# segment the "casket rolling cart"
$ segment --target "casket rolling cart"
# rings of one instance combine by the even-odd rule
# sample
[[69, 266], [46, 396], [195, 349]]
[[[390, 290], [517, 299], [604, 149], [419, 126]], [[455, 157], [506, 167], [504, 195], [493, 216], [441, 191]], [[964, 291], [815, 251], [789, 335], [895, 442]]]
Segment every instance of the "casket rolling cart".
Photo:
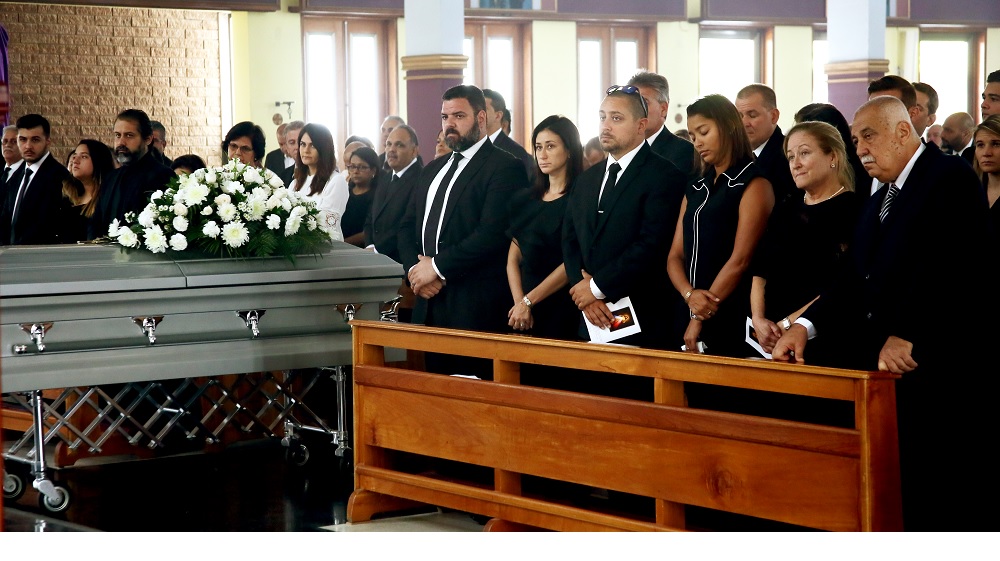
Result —
[[[30, 414], [31, 423], [21, 438], [5, 443], [4, 498], [15, 499], [24, 491], [27, 465], [42, 506], [55, 513], [66, 508], [70, 499], [67, 491], [48, 476], [44, 444], [58, 444], [61, 449], [98, 455], [112, 440], [149, 448], [165, 448], [177, 442], [218, 442], [227, 430], [281, 438], [294, 461], [306, 462], [309, 450], [298, 441], [302, 430], [329, 435], [340, 457], [350, 457], [345, 418], [343, 365], [351, 365], [352, 347], [349, 319], [391, 319], [403, 267], [384, 256], [338, 242], [322, 254], [297, 256], [294, 263], [282, 258], [221, 259], [173, 257], [103, 245], [0, 247], [0, 386], [6, 404]], [[320, 376], [327, 376], [338, 388], [336, 427], [303, 401]]]

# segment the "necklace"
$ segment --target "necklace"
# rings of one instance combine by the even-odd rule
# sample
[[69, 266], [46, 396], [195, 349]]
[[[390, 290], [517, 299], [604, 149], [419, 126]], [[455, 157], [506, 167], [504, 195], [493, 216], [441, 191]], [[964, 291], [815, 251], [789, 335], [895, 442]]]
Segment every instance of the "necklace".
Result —
[[837, 191], [824, 198], [814, 202], [814, 203], [811, 204], [818, 204], [825, 201], [830, 199], [837, 195], [841, 192], [844, 191], [845, 187], [841, 186]]

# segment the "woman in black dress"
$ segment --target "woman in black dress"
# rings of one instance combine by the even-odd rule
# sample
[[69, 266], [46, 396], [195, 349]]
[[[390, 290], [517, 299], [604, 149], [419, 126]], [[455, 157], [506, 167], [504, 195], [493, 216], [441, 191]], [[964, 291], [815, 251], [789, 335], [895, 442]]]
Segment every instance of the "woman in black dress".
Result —
[[751, 280], [748, 268], [758, 243], [764, 232], [774, 203], [773, 187], [762, 175], [754, 160], [750, 144], [735, 106], [722, 95], [708, 95], [688, 106], [688, 129], [701, 160], [703, 177], [688, 185], [667, 261], [667, 270], [674, 288], [680, 292], [686, 304], [678, 319], [682, 322], [684, 350], [727, 356], [746, 356], [745, 331]]
[[[825, 122], [807, 121], [795, 125], [786, 136], [784, 148], [795, 184], [804, 193], [803, 197], [786, 200], [775, 208], [755, 262], [751, 293], [751, 309], [753, 326], [757, 341], [766, 353], [770, 353], [777, 341], [798, 317], [810, 306], [838, 275], [838, 271], [847, 258], [846, 253], [853, 236], [857, 213], [854, 192], [854, 174], [847, 158], [846, 147], [837, 129]], [[817, 364], [829, 363], [830, 357], [819, 358], [821, 353], [810, 344], [810, 359]], [[793, 262], [787, 259], [788, 255], [797, 256]]]
[[87, 240], [88, 223], [95, 210], [103, 178], [115, 168], [112, 150], [105, 143], [92, 139], [83, 139], [75, 149], [69, 164], [70, 177], [63, 182], [63, 204], [60, 208], [60, 217], [58, 224], [60, 243], [72, 243]]
[[554, 115], [545, 119], [534, 129], [532, 139], [536, 163], [535, 181], [532, 188], [515, 194], [511, 204], [511, 243], [508, 257], [507, 272], [513, 303], [508, 316], [511, 329], [549, 338], [575, 339], [581, 316], [565, 288], [568, 282], [561, 249], [561, 232], [569, 191], [583, 164], [583, 152], [576, 126], [566, 117]]
[[363, 146], [354, 151], [350, 157], [347, 168], [350, 174], [349, 186], [349, 196], [342, 222], [344, 241], [359, 247], [364, 247], [364, 226], [365, 220], [370, 211], [378, 181], [378, 172], [380, 168], [378, 156], [373, 149]]

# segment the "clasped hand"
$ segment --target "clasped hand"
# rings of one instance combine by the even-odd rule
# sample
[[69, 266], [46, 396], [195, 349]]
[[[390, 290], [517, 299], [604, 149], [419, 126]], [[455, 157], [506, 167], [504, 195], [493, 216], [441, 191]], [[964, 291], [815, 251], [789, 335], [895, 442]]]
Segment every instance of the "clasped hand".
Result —
[[570, 294], [573, 301], [584, 314], [587, 319], [592, 325], [603, 328], [609, 328], [614, 317], [604, 301], [597, 299], [594, 295], [590, 285], [592, 276], [585, 271], [581, 269], [583, 279], [574, 286], [570, 288]]
[[783, 333], [781, 329], [778, 325], [764, 317], [755, 317], [751, 318], [758, 342], [763, 350], [768, 353], [772, 352], [775, 345]]
[[429, 299], [437, 295], [443, 287], [444, 283], [435, 270], [433, 266], [431, 258], [423, 255], [418, 255], [418, 263], [412, 267], [408, 273], [408, 279], [414, 294], [425, 299]]
[[701, 289], [697, 289], [692, 291], [687, 303], [692, 315], [701, 320], [708, 319], [717, 313], [721, 300], [708, 290]]

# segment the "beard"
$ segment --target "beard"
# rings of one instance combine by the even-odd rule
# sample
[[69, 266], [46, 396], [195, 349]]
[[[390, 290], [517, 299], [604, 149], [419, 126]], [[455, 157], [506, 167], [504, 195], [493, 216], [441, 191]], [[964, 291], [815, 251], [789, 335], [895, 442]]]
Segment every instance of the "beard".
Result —
[[138, 160], [141, 155], [138, 151], [133, 152], [124, 146], [120, 146], [115, 149], [115, 160], [121, 165], [128, 165]]
[[[455, 152], [461, 152], [466, 150], [474, 145], [480, 140], [481, 136], [478, 125], [474, 125], [466, 135], [459, 134], [458, 130], [451, 127], [445, 130], [445, 144]], [[456, 134], [460, 136], [457, 140], [452, 140], [450, 134]]]

